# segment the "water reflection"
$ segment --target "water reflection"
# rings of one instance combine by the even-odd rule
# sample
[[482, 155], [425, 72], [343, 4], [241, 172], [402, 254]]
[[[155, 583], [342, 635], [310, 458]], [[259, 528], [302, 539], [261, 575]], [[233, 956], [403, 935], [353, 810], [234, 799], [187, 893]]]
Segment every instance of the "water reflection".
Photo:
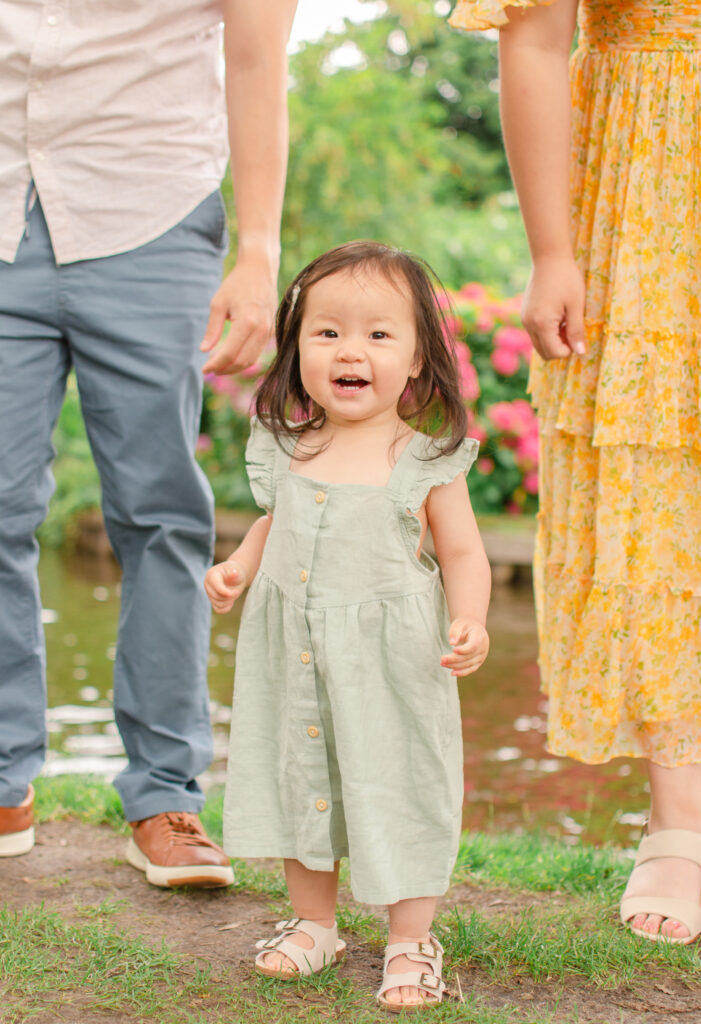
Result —
[[[628, 844], [637, 837], [647, 802], [644, 772], [637, 762], [620, 760], [594, 768], [549, 755], [544, 746], [547, 705], [538, 687], [534, 610], [529, 588], [497, 588], [490, 613], [491, 656], [477, 675], [461, 682], [465, 760], [465, 828], [543, 829], [577, 843], [580, 837], [597, 842], [613, 839]], [[50, 748], [45, 774], [94, 772], [111, 779], [125, 764], [124, 751], [115, 726], [111, 703], [115, 636], [119, 602], [119, 574], [112, 562], [63, 556], [53, 551], [44, 551], [40, 567], [47, 648], [48, 721]], [[213, 626], [209, 670], [215, 761], [201, 782], [206, 786], [224, 781], [236, 637], [240, 607], [229, 615], [217, 618]]]

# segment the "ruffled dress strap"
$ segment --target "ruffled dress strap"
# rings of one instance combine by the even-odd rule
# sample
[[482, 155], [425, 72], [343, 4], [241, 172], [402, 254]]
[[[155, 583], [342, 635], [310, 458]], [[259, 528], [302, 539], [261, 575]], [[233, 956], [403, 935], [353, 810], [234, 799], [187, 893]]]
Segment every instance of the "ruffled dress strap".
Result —
[[469, 31], [498, 28], [509, 22], [504, 8], [513, 7], [525, 9], [537, 6], [550, 6], [557, 0], [459, 0], [448, 21], [453, 27]]
[[415, 517], [433, 487], [450, 483], [460, 474], [465, 475], [476, 459], [479, 449], [479, 441], [466, 437], [453, 453], [436, 455], [441, 447], [441, 440], [432, 438], [417, 432], [402, 453], [395, 467], [390, 483], [393, 490], [400, 496], [403, 509]]
[[252, 417], [250, 434], [246, 449], [246, 466], [248, 478], [255, 502], [262, 509], [270, 513], [274, 510], [277, 482], [280, 474], [289, 463], [290, 457], [284, 453], [272, 432], [265, 428], [256, 417]]

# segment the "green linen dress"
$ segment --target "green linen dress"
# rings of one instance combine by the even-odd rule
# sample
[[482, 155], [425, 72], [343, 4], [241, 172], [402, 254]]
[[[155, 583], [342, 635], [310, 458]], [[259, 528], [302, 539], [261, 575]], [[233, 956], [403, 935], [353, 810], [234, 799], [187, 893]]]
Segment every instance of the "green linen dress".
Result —
[[437, 565], [425, 552], [417, 557], [421, 529], [416, 514], [433, 486], [446, 484], [467, 471], [477, 455], [478, 442], [467, 438], [455, 453], [431, 459], [436, 450], [431, 439], [417, 432], [403, 450], [386, 486], [323, 483], [290, 471], [290, 458], [266, 429], [254, 421], [247, 451], [247, 469], [256, 503], [274, 515], [260, 568], [247, 596], [239, 633], [224, 815], [224, 844], [231, 857], [292, 857], [312, 870], [330, 871], [340, 856], [350, 857], [352, 894], [361, 902], [388, 904], [407, 898], [440, 895], [447, 889], [459, 842], [463, 788], [462, 733], [456, 680], [439, 660], [449, 649], [447, 608]]

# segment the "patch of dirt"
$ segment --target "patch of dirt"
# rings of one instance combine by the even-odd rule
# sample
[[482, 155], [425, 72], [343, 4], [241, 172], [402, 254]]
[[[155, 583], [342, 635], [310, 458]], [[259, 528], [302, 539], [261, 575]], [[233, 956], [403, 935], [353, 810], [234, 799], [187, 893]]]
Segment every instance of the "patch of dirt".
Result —
[[[249, 985], [253, 978], [252, 964], [255, 941], [272, 933], [277, 917], [265, 897], [227, 890], [164, 890], [150, 886], [124, 859], [126, 840], [111, 830], [63, 820], [39, 826], [36, 846], [29, 855], [0, 861], [3, 902], [12, 909], [43, 905], [70, 923], [87, 922], [86, 909], [108, 900], [119, 906], [103, 919], [157, 947], [164, 941], [177, 952], [211, 965], [214, 982]], [[564, 983], [536, 984], [527, 978], [514, 977], [499, 985], [479, 970], [460, 969], [453, 988], [476, 996], [487, 1008], [520, 1007], [523, 1023], [551, 1012], [558, 1024], [663, 1024], [701, 1019], [701, 993], [675, 981], [652, 980], [641, 988], [601, 991], [574, 978]], [[477, 910], [488, 915], [515, 913], [547, 900], [548, 908], [567, 903], [564, 894], [536, 895], [462, 884], [452, 890], [443, 905]], [[86, 1009], [80, 993], [57, 993], [55, 1003], [47, 996], [46, 1009], [31, 1015], [32, 1024], [135, 1024], [135, 1018], [127, 1013]], [[339, 971], [370, 997], [381, 981], [382, 952], [346, 934], [348, 953]], [[291, 1007], [301, 998], [292, 988], [284, 1001]], [[6, 992], [5, 1008], [9, 1011], [13, 1002], [11, 991]], [[329, 1004], [321, 992], [318, 997], [320, 1006]], [[390, 1019], [380, 1012], [378, 1021]]]

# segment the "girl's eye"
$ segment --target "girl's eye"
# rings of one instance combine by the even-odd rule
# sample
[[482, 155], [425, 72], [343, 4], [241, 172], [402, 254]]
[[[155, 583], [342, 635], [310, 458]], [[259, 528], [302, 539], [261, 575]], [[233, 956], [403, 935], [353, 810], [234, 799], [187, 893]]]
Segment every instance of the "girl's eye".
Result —
[[370, 338], [373, 340], [381, 340], [388, 337], [387, 333], [383, 331], [375, 331], [371, 333]]
[[324, 329], [319, 332], [322, 337], [335, 338], [337, 337], [337, 332], [332, 329]]

